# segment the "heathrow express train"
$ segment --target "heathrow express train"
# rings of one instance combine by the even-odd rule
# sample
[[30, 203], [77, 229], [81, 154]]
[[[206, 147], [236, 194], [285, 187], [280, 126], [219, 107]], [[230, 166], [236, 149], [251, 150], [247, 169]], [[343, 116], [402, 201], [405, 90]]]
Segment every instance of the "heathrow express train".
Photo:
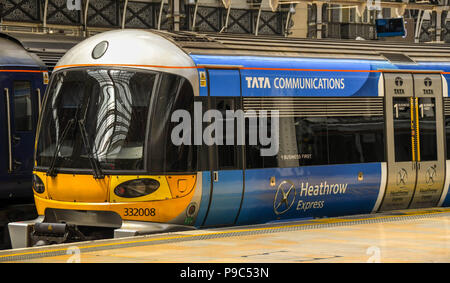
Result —
[[89, 38], [67, 52], [56, 66], [48, 88], [38, 129], [33, 183], [35, 202], [40, 217], [30, 224], [35, 228], [32, 236], [24, 236], [27, 230], [11, 222], [9, 229], [23, 239], [54, 241], [57, 232], [67, 241], [69, 231], [81, 238], [96, 227], [113, 230], [116, 237], [187, 227], [197, 228], [252, 224], [413, 208], [450, 206], [449, 184], [450, 180], [450, 99], [448, 95], [448, 83], [450, 79], [450, 47], [441, 45], [410, 45], [382, 42], [281, 39], [227, 35], [127, 30], [106, 32]]

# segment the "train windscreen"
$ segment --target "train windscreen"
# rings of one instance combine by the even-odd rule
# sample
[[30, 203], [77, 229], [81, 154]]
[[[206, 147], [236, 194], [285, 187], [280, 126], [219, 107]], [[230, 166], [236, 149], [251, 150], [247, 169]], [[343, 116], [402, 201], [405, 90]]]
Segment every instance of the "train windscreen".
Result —
[[150, 100], [154, 91], [156, 78], [158, 74], [154, 72], [118, 69], [105, 69], [94, 68], [90, 69], [74, 69], [55, 73], [47, 95], [45, 107], [41, 120], [36, 155], [36, 167], [54, 168], [55, 167], [81, 169], [114, 170], [144, 170], [144, 149], [147, 129]]

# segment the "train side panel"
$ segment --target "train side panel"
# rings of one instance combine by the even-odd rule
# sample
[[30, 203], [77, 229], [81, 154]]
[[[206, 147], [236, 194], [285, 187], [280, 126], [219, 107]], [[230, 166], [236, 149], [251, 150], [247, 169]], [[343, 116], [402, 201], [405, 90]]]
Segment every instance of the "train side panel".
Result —
[[[239, 215], [235, 224], [239, 225], [300, 218], [324, 217], [375, 212], [379, 209], [384, 197], [387, 177], [387, 166], [383, 157], [380, 162], [361, 163], [344, 161], [328, 165], [279, 168], [245, 169], [245, 189]], [[232, 57], [192, 55], [197, 65], [214, 65], [218, 66], [229, 65], [240, 69], [241, 88], [243, 100], [253, 97], [324, 97], [382, 97], [384, 93], [382, 73], [388, 69], [411, 70], [450, 71], [450, 64], [393, 65], [387, 62], [361, 61], [346, 62], [323, 59], [273, 58], [254, 58], [250, 56], [236, 56]], [[439, 205], [450, 206], [450, 192], [445, 190]], [[203, 197], [209, 200], [209, 186], [203, 188]], [[207, 96], [206, 85], [200, 85], [200, 92]], [[231, 96], [238, 96], [238, 92], [230, 90], [226, 95]], [[444, 96], [448, 96], [448, 88], [443, 87]], [[205, 199], [201, 207], [206, 215]], [[444, 87], [448, 82], [449, 76], [445, 75]], [[343, 151], [355, 149], [342, 148]], [[200, 220], [195, 225], [202, 225]], [[200, 80], [203, 69], [200, 69]]]
[[278, 97], [282, 96], [291, 97], [295, 96], [312, 97], [325, 97], [336, 96], [340, 97], [349, 96], [378, 96], [377, 88], [380, 73], [373, 69], [372, 64], [368, 61], [349, 61], [343, 62], [335, 60], [325, 59], [283, 58], [265, 58], [245, 56], [232, 56], [234, 57], [193, 55], [193, 58], [197, 65], [225, 65], [238, 66], [240, 69], [241, 79], [242, 95], [247, 97], [260, 96], [269, 96]]
[[369, 164], [356, 164], [300, 167], [294, 168], [281, 168], [250, 170], [246, 170], [246, 190], [242, 207], [237, 224], [261, 223], [279, 220], [306, 218], [328, 217], [342, 215], [371, 213], [374, 209], [378, 199], [384, 192], [385, 177], [382, 163], [371, 163]]

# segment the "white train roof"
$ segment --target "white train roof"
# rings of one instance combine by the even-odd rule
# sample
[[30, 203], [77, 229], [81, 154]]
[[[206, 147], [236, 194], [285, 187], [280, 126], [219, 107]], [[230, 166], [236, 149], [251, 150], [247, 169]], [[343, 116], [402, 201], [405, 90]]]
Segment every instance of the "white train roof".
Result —
[[[117, 30], [104, 32], [91, 37], [81, 42], [67, 52], [59, 61], [55, 67], [55, 71], [68, 68], [77, 67], [102, 65], [105, 66], [128, 67], [140, 68], [172, 73], [182, 76], [190, 80], [193, 85], [197, 85], [197, 74], [195, 64], [188, 54], [170, 40], [160, 35], [149, 31], [128, 29], [126, 30]], [[105, 41], [107, 42], [107, 48], [103, 55], [97, 59], [94, 58], [93, 51], [95, 47]]]

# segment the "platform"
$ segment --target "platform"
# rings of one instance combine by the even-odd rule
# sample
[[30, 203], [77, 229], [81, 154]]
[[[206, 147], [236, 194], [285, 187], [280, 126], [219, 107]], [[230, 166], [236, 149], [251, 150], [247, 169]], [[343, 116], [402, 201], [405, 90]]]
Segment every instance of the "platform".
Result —
[[179, 262], [194, 263], [209, 262], [228, 263], [311, 262], [327, 263], [336, 262], [450, 262], [450, 208], [434, 208], [432, 209], [409, 210], [384, 213], [333, 218], [328, 218], [252, 226], [189, 231], [115, 239], [101, 240], [31, 248], [0, 251], [0, 261], [7, 262], [134, 262]]

